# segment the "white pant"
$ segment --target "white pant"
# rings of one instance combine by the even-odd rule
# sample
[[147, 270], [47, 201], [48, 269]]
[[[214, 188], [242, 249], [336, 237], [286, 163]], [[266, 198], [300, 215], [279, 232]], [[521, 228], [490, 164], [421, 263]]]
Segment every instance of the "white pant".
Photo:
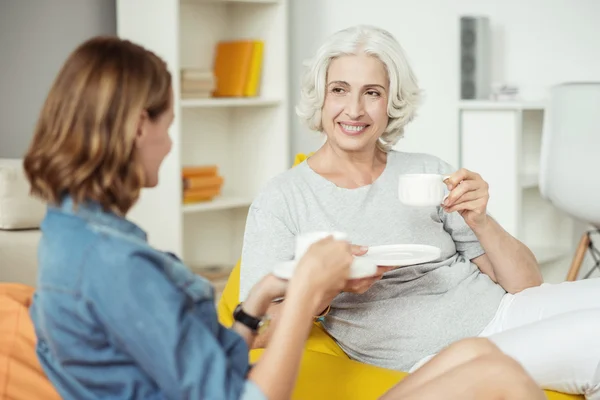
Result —
[[[542, 388], [573, 394], [585, 394], [587, 399], [600, 400], [600, 278], [554, 284], [547, 284], [527, 289], [519, 293], [505, 295], [495, 316], [479, 336], [487, 337], [505, 353], [520, 362]], [[421, 360], [412, 370], [422, 365], [427, 360]]]

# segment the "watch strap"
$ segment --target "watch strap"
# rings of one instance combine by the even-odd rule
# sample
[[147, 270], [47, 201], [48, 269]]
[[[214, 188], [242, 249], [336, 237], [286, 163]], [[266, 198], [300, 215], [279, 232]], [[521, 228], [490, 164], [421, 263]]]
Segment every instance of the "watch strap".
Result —
[[253, 331], [257, 331], [261, 323], [262, 319], [254, 317], [248, 314], [243, 310], [242, 303], [239, 303], [235, 310], [233, 314], [234, 320], [241, 323], [249, 328]]

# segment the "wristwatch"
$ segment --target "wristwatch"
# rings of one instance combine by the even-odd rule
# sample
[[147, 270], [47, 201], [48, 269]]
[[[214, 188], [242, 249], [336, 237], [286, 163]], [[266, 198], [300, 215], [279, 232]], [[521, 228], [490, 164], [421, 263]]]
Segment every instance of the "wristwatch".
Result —
[[268, 326], [270, 322], [271, 318], [267, 315], [260, 318], [255, 317], [248, 314], [244, 311], [242, 307], [243, 303], [239, 303], [236, 307], [233, 313], [233, 317], [235, 321], [239, 322], [247, 327], [255, 333], [261, 334]]

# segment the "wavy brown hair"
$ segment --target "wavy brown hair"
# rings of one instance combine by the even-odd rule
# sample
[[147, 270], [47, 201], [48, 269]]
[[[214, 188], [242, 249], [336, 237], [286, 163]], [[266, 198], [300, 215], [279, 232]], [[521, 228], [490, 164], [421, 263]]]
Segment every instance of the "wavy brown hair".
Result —
[[137, 200], [144, 183], [144, 171], [135, 148], [135, 140], [141, 115], [145, 110], [151, 120], [155, 120], [170, 107], [171, 95], [171, 76], [164, 61], [153, 53], [134, 43], [114, 37], [96, 37], [81, 44], [67, 59], [54, 82], [44, 104], [29, 148], [24, 159], [24, 167], [31, 186], [31, 194], [36, 196], [51, 204], [59, 204], [64, 195], [70, 195], [76, 204], [91, 200], [100, 203], [104, 208], [124, 215]]

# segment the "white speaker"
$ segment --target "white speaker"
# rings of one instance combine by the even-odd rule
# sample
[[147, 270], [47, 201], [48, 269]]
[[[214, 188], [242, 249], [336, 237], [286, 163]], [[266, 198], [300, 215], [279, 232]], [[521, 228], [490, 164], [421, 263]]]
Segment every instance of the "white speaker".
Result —
[[491, 35], [489, 19], [487, 17], [473, 16], [464, 16], [460, 18], [460, 51], [461, 55], [460, 62], [461, 99], [488, 99], [491, 91]]

